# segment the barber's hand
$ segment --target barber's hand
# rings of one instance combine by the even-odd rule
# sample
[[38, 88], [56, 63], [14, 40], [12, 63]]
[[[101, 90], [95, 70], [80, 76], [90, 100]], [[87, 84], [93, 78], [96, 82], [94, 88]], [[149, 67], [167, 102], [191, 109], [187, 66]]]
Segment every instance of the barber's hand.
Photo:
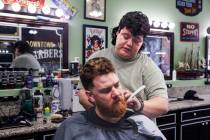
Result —
[[78, 92], [79, 100], [80, 104], [87, 110], [95, 105], [93, 104], [95, 103], [93, 103], [89, 100], [87, 95], [86, 94], [84, 89], [80, 89]]
[[140, 102], [135, 96], [128, 100], [128, 99], [131, 95], [131, 92], [127, 90], [124, 92], [124, 95], [127, 101], [127, 107], [134, 110], [135, 112], [139, 110], [141, 107], [141, 103]]

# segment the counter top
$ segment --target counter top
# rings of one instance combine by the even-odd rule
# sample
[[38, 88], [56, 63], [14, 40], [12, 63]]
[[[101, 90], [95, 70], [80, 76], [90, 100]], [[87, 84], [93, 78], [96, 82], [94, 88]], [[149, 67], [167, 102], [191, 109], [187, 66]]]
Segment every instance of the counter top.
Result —
[[[33, 126], [29, 127], [22, 127], [7, 129], [0, 130], [0, 138], [10, 137], [15, 136], [27, 134], [38, 132], [41, 132], [56, 129], [59, 125], [60, 124], [50, 123], [43, 124], [42, 120], [41, 122], [33, 122]], [[194, 107], [198, 107], [203, 106], [210, 105], [210, 94], [202, 94], [198, 96], [204, 99], [204, 101], [187, 100], [172, 102], [169, 103], [169, 110], [172, 111], [183, 109], [191, 108]]]
[[190, 108], [203, 106], [210, 105], [210, 94], [198, 94], [198, 97], [204, 99], [203, 101], [191, 100], [186, 100], [171, 102], [169, 102], [169, 110], [172, 111], [183, 109], [185, 109]]
[[40, 132], [47, 131], [55, 129], [59, 126], [59, 124], [53, 123], [46, 123], [34, 121], [33, 123], [32, 121], [33, 125], [33, 126], [30, 127], [28, 126], [13, 128], [9, 128], [0, 130], [0, 138], [10, 137], [15, 136], [27, 134]]

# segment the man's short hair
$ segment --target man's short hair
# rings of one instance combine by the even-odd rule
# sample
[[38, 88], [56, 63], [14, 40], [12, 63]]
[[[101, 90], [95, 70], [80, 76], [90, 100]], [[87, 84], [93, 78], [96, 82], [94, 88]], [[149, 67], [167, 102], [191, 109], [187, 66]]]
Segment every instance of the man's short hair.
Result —
[[14, 45], [15, 50], [17, 48], [19, 51], [19, 53], [24, 54], [25, 53], [29, 53], [33, 54], [33, 50], [31, 46], [30, 46], [28, 42], [24, 41], [17, 41]]
[[116, 32], [119, 31], [125, 27], [127, 27], [129, 31], [130, 31], [133, 36], [143, 35], [145, 37], [150, 31], [150, 26], [148, 17], [143, 13], [140, 11], [131, 11], [133, 12], [129, 12], [124, 15], [121, 19], [118, 26], [113, 28], [112, 35], [112, 44], [115, 45], [116, 43]]
[[89, 90], [90, 90], [94, 87], [93, 82], [94, 78], [97, 78], [95, 77], [111, 73], [115, 73], [115, 71], [114, 67], [111, 62], [111, 61], [104, 57], [98, 57], [96, 58], [90, 59], [85, 65], [81, 67], [80, 72], [80, 79], [83, 85], [84, 89]]

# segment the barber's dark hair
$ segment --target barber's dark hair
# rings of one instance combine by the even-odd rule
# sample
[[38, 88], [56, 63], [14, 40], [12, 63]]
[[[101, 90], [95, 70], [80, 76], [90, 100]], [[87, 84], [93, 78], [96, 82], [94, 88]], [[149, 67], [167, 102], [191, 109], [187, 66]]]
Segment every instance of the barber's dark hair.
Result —
[[82, 84], [84, 88], [84, 89], [89, 90], [90, 90], [94, 87], [93, 82], [94, 78], [98, 76], [105, 75], [103, 74], [108, 74], [114, 72], [115, 74], [115, 70], [114, 67], [111, 62], [111, 61], [106, 58], [102, 57], [96, 57], [98, 58], [93, 58], [88, 61], [85, 65], [81, 67], [80, 72], [80, 79]]
[[33, 50], [31, 46], [25, 41], [17, 41], [14, 45], [15, 50], [17, 47], [18, 49], [21, 54], [28, 53], [33, 54]]
[[[150, 26], [148, 17], [140, 11], [131, 11], [133, 12], [129, 12], [124, 15], [121, 19], [118, 26], [113, 28], [112, 33], [112, 44], [115, 45], [116, 43], [116, 36], [117, 38], [116, 34], [118, 30], [119, 31], [125, 27], [131, 32], [133, 36], [142, 35], [145, 37], [148, 33], [149, 35], [150, 30]], [[141, 49], [144, 48], [142, 45]]]

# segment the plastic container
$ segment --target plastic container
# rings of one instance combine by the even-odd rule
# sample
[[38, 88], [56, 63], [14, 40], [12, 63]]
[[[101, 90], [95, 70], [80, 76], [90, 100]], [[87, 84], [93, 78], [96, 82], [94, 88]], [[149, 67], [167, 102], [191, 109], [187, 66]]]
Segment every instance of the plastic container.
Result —
[[175, 81], [176, 81], [177, 77], [177, 75], [176, 70], [173, 70], [172, 75], [172, 80]]

